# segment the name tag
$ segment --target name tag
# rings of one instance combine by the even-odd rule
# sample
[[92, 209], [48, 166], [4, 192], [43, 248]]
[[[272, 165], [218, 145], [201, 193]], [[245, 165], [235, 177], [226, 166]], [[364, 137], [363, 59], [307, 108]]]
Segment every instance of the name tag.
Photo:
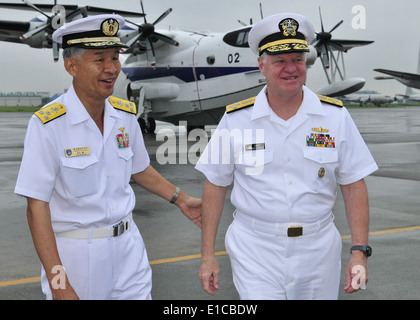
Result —
[[71, 157], [75, 157], [89, 155], [91, 154], [90, 147], [80, 147], [76, 148], [73, 148], [65, 149], [65, 155], [67, 158]]
[[245, 145], [245, 149], [246, 151], [261, 150], [265, 149], [265, 143], [254, 143], [256, 144], [251, 144]]

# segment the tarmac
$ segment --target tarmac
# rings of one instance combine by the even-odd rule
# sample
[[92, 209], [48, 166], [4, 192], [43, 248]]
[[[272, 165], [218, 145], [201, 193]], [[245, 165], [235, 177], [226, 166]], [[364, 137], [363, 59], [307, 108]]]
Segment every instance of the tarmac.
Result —
[[[374, 252], [368, 261], [369, 279], [366, 289], [352, 294], [347, 294], [340, 288], [339, 300], [418, 300], [420, 296], [420, 156], [420, 107], [349, 109], [351, 114], [374, 157], [380, 169], [366, 179], [369, 193], [370, 215], [370, 243]], [[226, 198], [224, 211], [217, 235], [216, 246], [221, 272], [220, 288], [213, 297], [203, 291], [198, 277], [201, 230], [184, 217], [177, 207], [133, 184], [137, 202], [133, 215], [145, 242], [153, 272], [153, 282], [152, 299], [157, 300], [239, 300], [233, 284], [229, 259], [225, 251], [224, 236], [232, 218], [233, 208], [229, 200], [230, 190]], [[0, 113], [0, 300], [44, 300], [39, 281], [40, 265], [26, 221], [26, 200], [16, 196], [13, 192], [23, 151], [23, 142], [30, 113]], [[166, 178], [192, 196], [201, 198], [204, 176], [194, 168], [198, 141], [181, 127], [159, 122], [155, 135], [145, 134], [145, 141], [153, 166]], [[344, 287], [344, 270], [349, 258], [351, 242], [342, 199], [339, 193], [334, 210], [336, 225], [342, 236], [343, 247], [341, 287]], [[167, 153], [161, 153], [166, 147]], [[206, 128], [209, 135], [211, 128]]]

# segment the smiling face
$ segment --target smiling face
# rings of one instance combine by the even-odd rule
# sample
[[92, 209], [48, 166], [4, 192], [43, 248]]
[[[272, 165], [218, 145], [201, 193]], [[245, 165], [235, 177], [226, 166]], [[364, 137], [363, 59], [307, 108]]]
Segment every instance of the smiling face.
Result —
[[86, 50], [82, 56], [78, 57], [73, 57], [65, 59], [65, 66], [69, 74], [73, 76], [73, 85], [81, 101], [84, 98], [97, 101], [102, 102], [114, 92], [114, 85], [121, 70], [121, 64], [119, 60], [119, 48], [110, 48], [108, 49], [92, 49]]
[[266, 79], [268, 91], [272, 94], [283, 97], [289, 98], [301, 92], [306, 80], [306, 61], [305, 53], [298, 52], [294, 53], [289, 53], [274, 55], [269, 55], [265, 54], [264, 56], [258, 58], [259, 67], [262, 74]]

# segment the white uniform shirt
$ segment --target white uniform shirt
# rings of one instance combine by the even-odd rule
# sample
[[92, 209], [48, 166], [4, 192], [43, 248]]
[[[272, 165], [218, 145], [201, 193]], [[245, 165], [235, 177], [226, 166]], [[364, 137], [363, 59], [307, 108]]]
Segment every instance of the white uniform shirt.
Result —
[[[104, 116], [104, 133], [102, 134], [78, 98], [72, 86], [68, 91], [53, 102], [61, 103], [66, 109], [66, 114], [44, 124], [34, 115], [29, 122], [24, 145], [24, 152], [15, 190], [16, 194], [49, 202], [53, 229], [57, 233], [82, 228], [99, 228], [113, 224], [126, 217], [135, 207], [135, 195], [129, 183], [131, 175], [145, 170], [150, 161], [136, 117], [132, 114], [116, 109], [106, 100]], [[129, 141], [128, 147], [120, 148], [117, 139], [117, 134], [128, 134]], [[73, 155], [78, 155], [74, 148], [86, 149], [90, 149], [89, 154], [70, 157], [66, 157], [66, 152], [73, 151]]]
[[[199, 171], [203, 172], [210, 182], [219, 186], [227, 186], [234, 182], [231, 198], [231, 202], [239, 212], [255, 218], [271, 222], [309, 222], [319, 220], [330, 214], [335, 202], [337, 191], [337, 183], [345, 185], [360, 180], [378, 169], [376, 164], [346, 108], [342, 108], [321, 102], [318, 96], [304, 86], [304, 96], [303, 101], [295, 116], [287, 121], [281, 120], [269, 107], [264, 88], [256, 98], [254, 106], [246, 108], [224, 115], [199, 161], [196, 166]], [[313, 141], [318, 142], [316, 146], [312, 146]]]

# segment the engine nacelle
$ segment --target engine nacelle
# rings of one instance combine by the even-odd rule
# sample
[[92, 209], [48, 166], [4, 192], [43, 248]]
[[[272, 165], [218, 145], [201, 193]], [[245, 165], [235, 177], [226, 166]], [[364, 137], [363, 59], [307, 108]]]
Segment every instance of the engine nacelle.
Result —
[[132, 100], [134, 98], [138, 98], [138, 96], [136, 97], [134, 96], [130, 86], [131, 82], [123, 72], [120, 72], [120, 73], [114, 86], [114, 91], [113, 95], [120, 98], [128, 100]]
[[180, 88], [179, 85], [172, 83], [162, 83], [158, 82], [148, 83], [138, 81], [130, 83], [130, 87], [135, 97], [137, 95], [140, 89], [144, 90], [145, 94], [145, 100], [169, 100], [177, 98], [180, 92]]
[[310, 52], [306, 53], [306, 65], [308, 68], [312, 66], [315, 62], [317, 58], [317, 51], [313, 46], [309, 46], [309, 51]]

